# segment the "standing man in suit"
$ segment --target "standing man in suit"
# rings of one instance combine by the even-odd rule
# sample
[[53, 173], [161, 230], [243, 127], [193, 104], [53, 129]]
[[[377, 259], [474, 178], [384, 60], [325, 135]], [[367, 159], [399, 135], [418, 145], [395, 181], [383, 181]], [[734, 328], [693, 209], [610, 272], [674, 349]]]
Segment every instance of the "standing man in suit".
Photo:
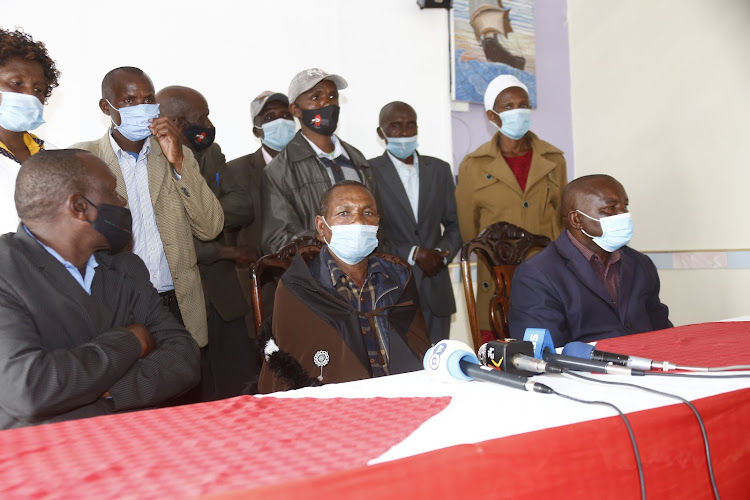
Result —
[[660, 282], [656, 268], [650, 258], [627, 246], [633, 234], [633, 223], [628, 208], [627, 194], [620, 182], [607, 175], [589, 175], [574, 180], [562, 191], [561, 206], [566, 230], [551, 244], [538, 254], [518, 266], [514, 274], [510, 299], [509, 325], [512, 338], [522, 339], [527, 327], [548, 329], [557, 348], [575, 340], [586, 342], [673, 327], [668, 318], [668, 308], [659, 299]]
[[161, 114], [171, 119], [178, 128], [183, 145], [189, 148], [195, 156], [202, 176], [221, 204], [224, 214], [224, 231], [212, 241], [203, 241], [193, 237], [206, 303], [208, 326], [207, 364], [202, 367], [201, 389], [197, 399], [208, 401], [233, 397], [242, 394], [248, 381], [257, 378], [259, 366], [255, 344], [250, 342], [244, 316], [249, 312], [248, 302], [243, 295], [235, 269], [235, 263], [247, 264], [255, 259], [249, 248], [226, 244], [226, 232], [237, 229], [253, 221], [252, 201], [239, 182], [228, 172], [224, 155], [215, 141], [215, 128], [209, 118], [209, 106], [203, 95], [194, 89], [181, 86], [170, 86], [159, 91], [156, 95]]
[[135, 410], [161, 404], [196, 384], [199, 378], [199, 350], [196, 343], [162, 303], [141, 260], [130, 252], [120, 252], [130, 242], [131, 214], [117, 188], [117, 180], [102, 160], [82, 150], [54, 150], [29, 157], [18, 172], [14, 201], [21, 221], [16, 232], [0, 236], [0, 371], [3, 375], [0, 396], [0, 429], [5, 429]]
[[454, 258], [462, 244], [457, 218], [453, 178], [450, 166], [445, 162], [436, 158], [421, 155], [415, 150], [418, 146], [418, 129], [416, 112], [410, 105], [398, 101], [387, 104], [380, 112], [377, 133], [386, 143], [386, 152], [381, 156], [369, 160], [379, 187], [382, 201], [382, 217], [386, 222], [392, 253], [408, 261], [413, 267], [430, 341], [434, 344], [449, 337], [450, 318], [456, 309], [447, 263]]
[[[243, 186], [252, 200], [255, 217], [252, 223], [245, 226], [237, 232], [229, 234], [236, 240], [238, 245], [247, 246], [254, 255], [253, 261], [263, 255], [261, 247], [261, 225], [262, 221], [261, 186], [264, 168], [282, 151], [295, 135], [296, 129], [294, 119], [289, 109], [288, 97], [282, 93], [270, 91], [264, 91], [251, 102], [251, 117], [253, 134], [261, 140], [262, 144], [255, 152], [228, 162], [227, 167]], [[269, 282], [264, 285], [262, 295], [265, 316], [271, 317], [275, 285]], [[248, 300], [251, 296], [250, 285], [250, 275], [248, 267], [238, 267], [237, 271], [240, 277], [240, 282]], [[247, 321], [254, 334], [254, 317]]]
[[121, 67], [108, 72], [102, 82], [102, 97], [99, 102], [100, 110], [111, 119], [111, 126], [101, 139], [74, 145], [91, 152], [103, 159], [117, 179], [117, 193], [127, 198], [133, 217], [133, 250], [145, 263], [155, 288], [174, 315], [183, 322], [200, 347], [206, 347], [208, 340], [205, 304], [192, 236], [205, 241], [213, 240], [223, 230], [224, 216], [221, 205], [202, 177], [197, 163], [190, 150], [183, 146], [179, 131], [173, 121], [166, 117], [160, 117], [153, 84], [142, 70], [132, 67]]
[[371, 169], [363, 155], [355, 148], [341, 140], [335, 134], [339, 116], [339, 91], [347, 87], [347, 82], [340, 75], [330, 74], [316, 67], [298, 72], [290, 83], [288, 95], [290, 112], [300, 121], [301, 129], [288, 144], [286, 148], [277, 155], [264, 171], [262, 195], [262, 244], [264, 253], [273, 253], [296, 238], [316, 235], [315, 218], [321, 197], [328, 188], [343, 180], [353, 180], [364, 184], [378, 197]]

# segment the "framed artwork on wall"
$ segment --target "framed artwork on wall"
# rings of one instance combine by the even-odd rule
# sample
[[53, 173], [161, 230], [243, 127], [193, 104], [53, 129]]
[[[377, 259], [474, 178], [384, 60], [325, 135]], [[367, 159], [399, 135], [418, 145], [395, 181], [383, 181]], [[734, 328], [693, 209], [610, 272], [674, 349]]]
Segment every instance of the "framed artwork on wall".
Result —
[[455, 100], [482, 104], [485, 90], [490, 81], [502, 74], [513, 74], [528, 87], [532, 107], [536, 107], [536, 61], [534, 11], [533, 0], [453, 0], [453, 31]]

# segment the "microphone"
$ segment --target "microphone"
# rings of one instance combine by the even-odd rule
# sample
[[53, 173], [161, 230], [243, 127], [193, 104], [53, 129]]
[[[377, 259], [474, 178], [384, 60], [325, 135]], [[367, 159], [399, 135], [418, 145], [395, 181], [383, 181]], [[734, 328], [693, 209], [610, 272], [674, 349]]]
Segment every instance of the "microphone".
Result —
[[581, 342], [571, 342], [566, 345], [562, 352], [565, 355], [609, 363], [639, 370], [659, 370], [666, 371], [678, 369], [676, 364], [666, 361], [654, 361], [650, 359], [634, 356], [630, 356], [602, 351], [597, 350], [591, 345]]
[[507, 373], [485, 366], [480, 365], [476, 356], [467, 345], [455, 340], [442, 340], [428, 350], [423, 358], [423, 365], [428, 375], [432, 379], [444, 382], [469, 381], [476, 379], [512, 387], [517, 389], [548, 394], [555, 393], [550, 387], [519, 375]]
[[524, 334], [523, 340], [531, 342], [533, 345], [533, 352], [532, 356], [539, 359], [542, 359], [542, 354], [548, 349], [553, 352], [555, 351], [555, 346], [550, 333], [548, 329], [538, 328], [526, 328]]
[[512, 339], [490, 341], [482, 345], [477, 352], [480, 364], [497, 368], [507, 373], [528, 376], [543, 372], [552, 373], [562, 373], [562, 368], [549, 364], [545, 361], [533, 357], [534, 349], [532, 342]]
[[543, 354], [543, 360], [551, 364], [559, 366], [570, 370], [591, 372], [592, 373], [602, 373], [620, 375], [645, 375], [644, 371], [632, 369], [599, 361], [583, 359], [576, 357], [554, 353], [546, 350]]

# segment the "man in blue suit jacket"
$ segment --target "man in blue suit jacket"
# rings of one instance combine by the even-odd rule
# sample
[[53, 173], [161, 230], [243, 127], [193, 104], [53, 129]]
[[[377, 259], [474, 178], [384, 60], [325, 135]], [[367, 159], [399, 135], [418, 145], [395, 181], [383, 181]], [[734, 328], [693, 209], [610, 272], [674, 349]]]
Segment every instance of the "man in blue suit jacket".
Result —
[[385, 105], [380, 112], [377, 134], [386, 142], [387, 150], [382, 156], [368, 160], [372, 168], [380, 194], [382, 220], [386, 222], [381, 228], [391, 246], [391, 252], [412, 264], [430, 341], [434, 344], [449, 336], [451, 314], [457, 312], [447, 265], [462, 246], [458, 224], [452, 171], [447, 162], [417, 153], [417, 114], [410, 105], [397, 101]]
[[561, 213], [566, 230], [550, 245], [538, 254], [520, 265], [515, 272], [511, 289], [509, 323], [512, 338], [522, 339], [527, 327], [548, 328], [557, 347], [573, 341], [586, 342], [673, 327], [668, 318], [668, 308], [659, 299], [660, 282], [655, 266], [648, 257], [626, 246], [632, 235], [632, 220], [628, 211], [628, 199], [622, 184], [606, 174], [580, 177], [568, 184], [562, 194]]

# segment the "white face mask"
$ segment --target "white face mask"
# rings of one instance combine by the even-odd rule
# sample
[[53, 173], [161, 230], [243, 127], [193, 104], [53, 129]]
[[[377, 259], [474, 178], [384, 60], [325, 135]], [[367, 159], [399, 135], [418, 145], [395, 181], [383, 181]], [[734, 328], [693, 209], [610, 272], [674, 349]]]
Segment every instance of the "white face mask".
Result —
[[599, 222], [601, 226], [603, 235], [599, 236], [592, 236], [582, 230], [585, 235], [592, 238], [593, 242], [608, 252], [613, 252], [628, 244], [632, 238], [634, 226], [630, 212], [596, 219], [578, 210], [574, 210], [588, 218]]
[[347, 224], [330, 226], [323, 217], [324, 223], [331, 229], [332, 234], [330, 243], [326, 241], [329, 248], [334, 254], [344, 262], [351, 265], [359, 263], [375, 250], [378, 245], [378, 241], [377, 236], [378, 226], [355, 224]]
[[532, 110], [525, 108], [518, 108], [498, 113], [492, 110], [501, 120], [502, 126], [498, 127], [495, 125], [503, 135], [512, 139], [517, 140], [521, 139], [529, 131], [531, 123], [530, 115]]
[[43, 104], [35, 96], [27, 94], [10, 92], [0, 92], [2, 98], [0, 105], [0, 126], [9, 131], [16, 132], [26, 132], [37, 128], [46, 122], [43, 119]]

